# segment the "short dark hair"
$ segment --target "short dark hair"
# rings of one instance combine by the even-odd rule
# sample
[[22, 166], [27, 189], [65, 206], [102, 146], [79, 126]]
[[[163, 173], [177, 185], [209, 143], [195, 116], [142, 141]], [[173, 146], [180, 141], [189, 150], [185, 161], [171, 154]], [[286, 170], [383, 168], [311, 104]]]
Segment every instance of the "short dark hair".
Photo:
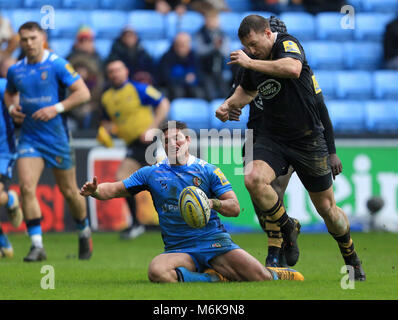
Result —
[[36, 30], [44, 33], [44, 31], [39, 24], [39, 23], [33, 21], [30, 21], [26, 22], [22, 25], [19, 27], [18, 32], [19, 34], [21, 31], [22, 30]]
[[163, 133], [163, 134], [171, 128], [173, 128], [181, 130], [187, 129], [187, 127], [186, 123], [182, 122], [183, 121], [170, 120], [162, 123], [159, 128]]
[[244, 18], [241, 23], [238, 32], [239, 39], [241, 40], [243, 39], [250, 34], [250, 30], [252, 30], [257, 33], [261, 32], [270, 27], [269, 21], [265, 18], [259, 15], [249, 15]]

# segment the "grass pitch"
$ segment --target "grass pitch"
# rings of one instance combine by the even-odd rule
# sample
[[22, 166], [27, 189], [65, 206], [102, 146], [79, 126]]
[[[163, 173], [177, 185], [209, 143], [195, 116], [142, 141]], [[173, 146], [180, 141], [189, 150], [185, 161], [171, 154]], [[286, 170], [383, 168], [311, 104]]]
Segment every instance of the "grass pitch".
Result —
[[[310, 299], [314, 300], [335, 299], [351, 299], [355, 300], [374, 299], [398, 299], [398, 235], [386, 233], [353, 233], [353, 238], [367, 275], [367, 282], [355, 283], [355, 289], [342, 289], [341, 282], [344, 274], [340, 273], [343, 263], [336, 242], [327, 234], [300, 234], [299, 243], [301, 252], [300, 259], [295, 268], [305, 275], [305, 282], [282, 281], [249, 283], [195, 283], [173, 284], [152, 284], [147, 278], [147, 268], [152, 258], [163, 251], [163, 246], [159, 232], [148, 232], [134, 241], [121, 241], [118, 233], [97, 233], [93, 234], [94, 252], [92, 259], [88, 261], [78, 261], [77, 256], [77, 235], [68, 233], [58, 234], [44, 234], [44, 241], [48, 260], [40, 263], [25, 263], [21, 261], [29, 250], [30, 242], [27, 236], [22, 234], [9, 234], [15, 253], [14, 259], [0, 259], [0, 300], [14, 299], [96, 299], [185, 300], [229, 300]], [[266, 239], [264, 234], [232, 234], [234, 241], [261, 261], [265, 261], [266, 247]], [[40, 273], [43, 265], [50, 265], [54, 267], [55, 289], [41, 289], [41, 280], [47, 273]]]

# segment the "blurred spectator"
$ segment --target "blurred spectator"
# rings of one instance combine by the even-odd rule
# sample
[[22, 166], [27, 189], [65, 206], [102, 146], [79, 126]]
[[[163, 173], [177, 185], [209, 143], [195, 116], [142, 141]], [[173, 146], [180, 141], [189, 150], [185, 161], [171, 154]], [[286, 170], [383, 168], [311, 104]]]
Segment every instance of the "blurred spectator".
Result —
[[223, 76], [223, 71], [225, 64], [225, 62], [229, 54], [229, 39], [220, 28], [219, 15], [217, 10], [213, 9], [205, 13], [205, 24], [194, 37], [196, 51], [199, 59], [199, 63], [201, 70], [204, 89], [208, 100], [212, 100], [218, 98], [226, 97], [229, 91], [229, 87]]
[[119, 60], [123, 61], [126, 66], [128, 67], [130, 76], [133, 80], [149, 84], [153, 84], [152, 70], [153, 72], [153, 62], [151, 57], [141, 45], [138, 36], [134, 30], [129, 27], [126, 27], [118, 38], [114, 41], [109, 55], [107, 59], [108, 61]]
[[398, 70], [398, 18], [396, 18], [386, 26], [386, 30], [384, 36], [384, 53], [385, 65], [387, 69], [393, 69]]
[[146, 4], [146, 9], [152, 10], [156, 10], [158, 12], [162, 14], [166, 14], [174, 10], [178, 15], [181, 15], [185, 13], [187, 9], [187, 4], [189, 4], [191, 0], [145, 0]]
[[320, 12], [325, 12], [329, 11], [334, 12], [340, 12], [341, 8], [348, 2], [345, 0], [332, 0], [334, 1], [326, 0], [294, 0], [297, 2], [301, 2], [305, 10], [309, 12], [309, 13], [316, 14]]
[[173, 44], [169, 50], [161, 58], [158, 70], [159, 72], [159, 85], [169, 98], [172, 99], [183, 97], [205, 98], [204, 89], [201, 87], [199, 71], [196, 55], [191, 46], [191, 37], [188, 33], [182, 32], [177, 34]]
[[0, 78], [7, 78], [7, 72], [10, 66], [16, 63], [17, 61], [18, 60], [12, 57], [7, 57], [9, 58], [3, 59], [0, 63]]
[[93, 31], [88, 26], [82, 26], [79, 30], [76, 36], [76, 40], [69, 55], [68, 54], [67, 59], [80, 75], [90, 90], [91, 98], [92, 99], [79, 108], [75, 108], [68, 113], [68, 116], [76, 122], [71, 124], [71, 129], [78, 127], [78, 128], [83, 129], [94, 128], [98, 126], [99, 121], [101, 92], [103, 87], [104, 78], [102, 68], [102, 61], [98, 53], [95, 48], [94, 35]]
[[5, 17], [0, 14], [0, 63], [5, 59], [6, 59], [12, 55], [12, 54], [19, 45], [19, 38], [17, 33], [15, 33], [13, 29], [9, 20]]
[[193, 0], [191, 5], [188, 7], [191, 9], [202, 13], [203, 14], [210, 10], [224, 11], [230, 11], [230, 10], [225, 0]]

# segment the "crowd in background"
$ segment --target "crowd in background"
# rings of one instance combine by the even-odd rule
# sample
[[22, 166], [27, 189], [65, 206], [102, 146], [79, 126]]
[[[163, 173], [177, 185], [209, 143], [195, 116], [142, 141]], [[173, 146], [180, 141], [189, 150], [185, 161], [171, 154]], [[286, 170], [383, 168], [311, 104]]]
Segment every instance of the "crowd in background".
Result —
[[[201, 98], [209, 101], [219, 98], [225, 98], [228, 94], [232, 78], [231, 73], [224, 72], [230, 68], [226, 65], [229, 56], [230, 46], [230, 38], [220, 29], [219, 12], [229, 10], [228, 6], [224, 0], [191, 1], [187, 0], [145, 0], [146, 8], [165, 14], [173, 11], [180, 15], [189, 10], [194, 10], [203, 14], [205, 22], [202, 28], [196, 33], [192, 35], [184, 32], [178, 33], [168, 51], [164, 53], [158, 61], [154, 60], [141, 44], [141, 40], [133, 28], [126, 26], [114, 41], [107, 58], [103, 60], [96, 50], [94, 31], [88, 26], [82, 26], [78, 31], [72, 48], [67, 58], [75, 69], [82, 77], [91, 91], [91, 101], [79, 108], [74, 109], [69, 115], [75, 128], [86, 129], [98, 127], [100, 119], [100, 108], [101, 94], [108, 84], [104, 72], [107, 62], [115, 60], [122, 60], [129, 69], [132, 80], [153, 85], [164, 93], [171, 101], [176, 98], [185, 97]], [[279, 13], [282, 2], [284, 10], [295, 11], [307, 11], [311, 13], [317, 13], [321, 11], [339, 11], [345, 1], [341, 0], [332, 1], [320, 0], [256, 0], [252, 2], [254, 10], [268, 11]], [[5, 70], [16, 61], [12, 52], [18, 49], [18, 35], [11, 25], [9, 20], [0, 16], [0, 77], [6, 77]], [[398, 70], [398, 18], [387, 25], [384, 40], [384, 49], [385, 67]]]

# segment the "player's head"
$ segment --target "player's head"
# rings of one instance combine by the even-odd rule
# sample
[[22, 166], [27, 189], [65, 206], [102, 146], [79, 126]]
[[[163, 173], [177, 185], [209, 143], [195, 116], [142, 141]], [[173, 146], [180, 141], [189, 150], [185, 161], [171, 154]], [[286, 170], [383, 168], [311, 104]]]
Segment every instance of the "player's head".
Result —
[[163, 136], [162, 142], [165, 151], [171, 164], [185, 164], [189, 156], [189, 146], [191, 141], [191, 137], [187, 133], [188, 129], [186, 123], [179, 121], [165, 121], [160, 127], [161, 132], [162, 130]]
[[20, 27], [18, 31], [20, 38], [20, 44], [23, 51], [28, 59], [29, 60], [35, 60], [41, 57], [42, 53], [43, 53], [46, 40], [46, 33], [37, 22], [30, 21], [25, 23]]
[[128, 79], [129, 75], [129, 71], [125, 64], [120, 60], [109, 61], [106, 67], [106, 74], [113, 87], [119, 87], [123, 85]]
[[258, 59], [267, 59], [271, 51], [273, 45], [272, 30], [271, 32], [269, 21], [265, 18], [261, 16], [257, 15], [249, 15], [244, 18], [241, 23], [238, 31], [238, 35], [242, 44], [248, 49], [251, 55]]

